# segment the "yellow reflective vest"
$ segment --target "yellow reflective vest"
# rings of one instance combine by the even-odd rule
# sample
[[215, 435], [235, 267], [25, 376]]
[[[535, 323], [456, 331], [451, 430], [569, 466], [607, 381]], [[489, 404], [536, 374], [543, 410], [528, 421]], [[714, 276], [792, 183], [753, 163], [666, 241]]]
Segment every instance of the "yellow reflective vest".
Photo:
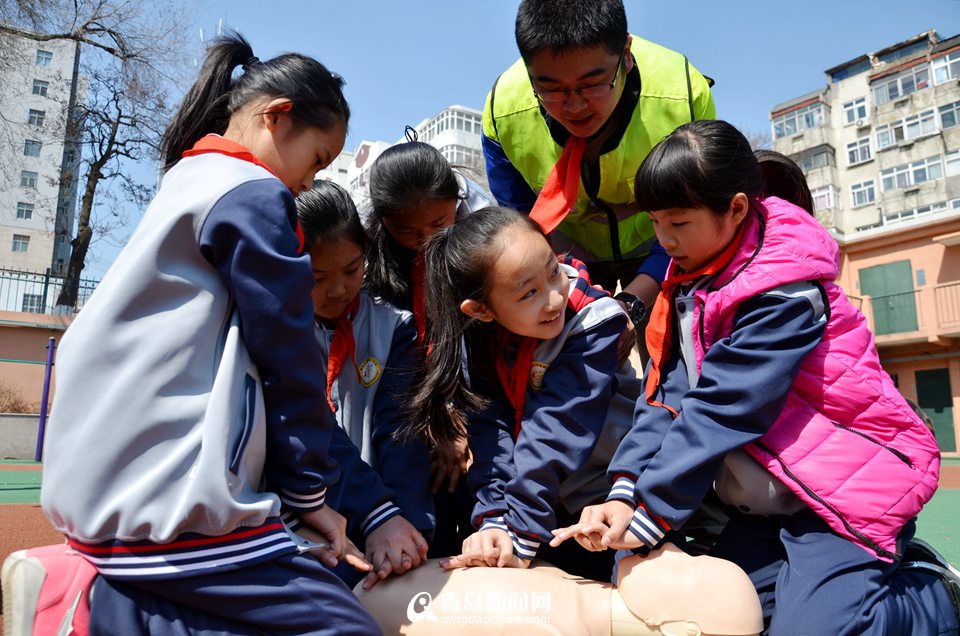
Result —
[[[581, 181], [576, 206], [556, 230], [561, 236], [553, 245], [589, 262], [642, 258], [646, 255], [655, 237], [649, 217], [637, 208], [634, 197], [634, 180], [640, 164], [655, 145], [677, 127], [695, 119], [713, 119], [716, 114], [709, 81], [681, 54], [633, 35], [631, 50], [641, 77], [641, 91], [631, 119], [619, 145], [599, 157], [599, 188], [593, 199], [588, 196]], [[552, 137], [533, 90], [526, 67], [521, 58], [500, 76], [487, 97], [483, 113], [483, 133], [491, 140], [499, 143], [508, 159], [534, 192], [539, 192], [563, 149]]]

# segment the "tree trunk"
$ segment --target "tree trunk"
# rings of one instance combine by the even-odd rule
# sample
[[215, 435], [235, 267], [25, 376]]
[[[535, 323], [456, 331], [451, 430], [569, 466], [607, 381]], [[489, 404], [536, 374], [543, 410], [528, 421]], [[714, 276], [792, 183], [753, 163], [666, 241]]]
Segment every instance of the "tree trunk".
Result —
[[92, 237], [92, 229], [90, 223], [98, 184], [103, 178], [102, 169], [112, 156], [122, 113], [118, 110], [111, 127], [111, 133], [106, 143], [104, 151], [91, 165], [88, 173], [78, 219], [77, 236], [72, 242], [71, 254], [62, 289], [57, 299], [55, 313], [65, 314], [75, 310], [78, 298], [80, 277], [85, 265], [85, 260]]

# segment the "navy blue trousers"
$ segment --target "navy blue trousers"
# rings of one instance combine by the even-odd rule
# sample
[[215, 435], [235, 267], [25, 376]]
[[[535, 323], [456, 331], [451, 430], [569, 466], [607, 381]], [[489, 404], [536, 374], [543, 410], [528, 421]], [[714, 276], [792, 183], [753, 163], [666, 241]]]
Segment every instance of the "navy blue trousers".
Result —
[[244, 568], [186, 578], [136, 581], [117, 581], [99, 577], [94, 585], [91, 606], [91, 635], [224, 636], [271, 635], [380, 635], [381, 631], [350, 590], [331, 572], [310, 555], [290, 555]]
[[[957, 634], [958, 622], [944, 584], [934, 575], [896, 569], [899, 563], [886, 563], [835, 533], [812, 511], [806, 510], [793, 516], [765, 518], [734, 513], [713, 548], [712, 555], [733, 561], [746, 571], [757, 589], [763, 606], [766, 629], [764, 633], [773, 636], [798, 635], [907, 635], [916, 636]], [[900, 544], [905, 545], [914, 534], [915, 524], [911, 520], [900, 534]]]

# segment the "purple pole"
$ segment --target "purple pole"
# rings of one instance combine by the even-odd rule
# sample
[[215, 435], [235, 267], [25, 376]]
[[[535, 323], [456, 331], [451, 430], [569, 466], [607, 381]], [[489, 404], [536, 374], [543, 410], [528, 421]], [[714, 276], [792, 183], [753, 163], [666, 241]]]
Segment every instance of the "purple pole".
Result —
[[47, 357], [46, 361], [43, 387], [36, 449], [35, 454], [35, 461], [40, 462], [42, 459], [44, 435], [50, 382], [56, 344], [54, 337], [50, 337], [47, 346]]

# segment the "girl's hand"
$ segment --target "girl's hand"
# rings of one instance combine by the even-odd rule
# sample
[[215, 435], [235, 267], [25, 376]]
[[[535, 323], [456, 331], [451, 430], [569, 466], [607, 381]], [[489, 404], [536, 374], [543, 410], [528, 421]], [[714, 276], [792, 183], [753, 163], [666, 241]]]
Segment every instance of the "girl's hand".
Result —
[[453, 442], [438, 444], [433, 450], [431, 458], [431, 474], [433, 479], [432, 492], [437, 493], [445, 480], [449, 478], [448, 492], [453, 493], [461, 475], [465, 474], [473, 460], [468, 444], [468, 440], [464, 437]]
[[345, 561], [359, 571], [369, 571], [373, 569], [372, 564], [366, 561], [362, 554], [346, 536], [346, 521], [344, 517], [327, 505], [317, 510], [299, 514], [300, 520], [317, 531], [322, 539], [326, 541], [329, 546], [324, 550], [317, 550], [312, 552], [321, 562], [330, 567], [336, 567], [339, 561]]
[[586, 550], [599, 551], [609, 548], [620, 549], [631, 549], [640, 547], [644, 544], [628, 530], [635, 508], [624, 502], [613, 500], [598, 505], [588, 506], [583, 509], [579, 523], [553, 531], [554, 537], [549, 544], [554, 547], [572, 537]]
[[428, 545], [420, 532], [401, 516], [395, 516], [385, 522], [368, 535], [366, 539], [366, 559], [376, 568], [364, 578], [363, 589], [369, 590], [380, 580], [387, 578], [391, 574], [401, 574], [420, 565], [426, 560]]
[[527, 568], [530, 564], [529, 560], [519, 558], [513, 554], [513, 544], [509, 534], [503, 530], [497, 529], [481, 530], [471, 535], [464, 541], [461, 554], [441, 562], [441, 567], [446, 570], [462, 567], [504, 567]]

